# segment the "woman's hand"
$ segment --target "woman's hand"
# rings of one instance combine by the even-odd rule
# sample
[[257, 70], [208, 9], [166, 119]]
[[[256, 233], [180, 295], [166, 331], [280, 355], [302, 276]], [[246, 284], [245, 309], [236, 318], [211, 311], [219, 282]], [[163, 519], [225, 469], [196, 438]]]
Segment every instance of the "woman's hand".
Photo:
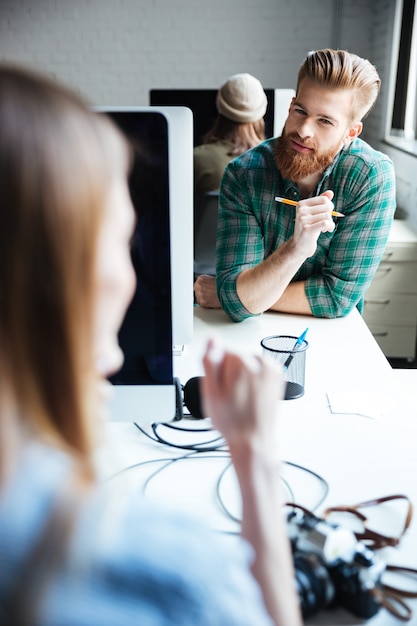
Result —
[[226, 438], [239, 483], [242, 499], [242, 535], [254, 548], [254, 560], [252, 564], [252, 571], [260, 586], [266, 606], [276, 626], [303, 626], [294, 577], [293, 559], [282, 509], [280, 466], [280, 456], [278, 452], [277, 425], [277, 409], [283, 394], [283, 372], [274, 363], [258, 357], [241, 357], [233, 353], [224, 351], [218, 344], [209, 340], [204, 358], [205, 376], [202, 382], [204, 412], [211, 418], [214, 425]]
[[223, 434], [231, 448], [242, 446], [268, 446], [275, 439], [272, 435], [276, 428], [278, 401], [283, 395], [283, 373], [278, 366], [257, 356], [251, 357], [242, 357], [230, 352], [226, 352], [216, 341], [209, 340], [204, 358], [205, 376], [202, 383], [204, 412], [211, 418], [214, 426]]

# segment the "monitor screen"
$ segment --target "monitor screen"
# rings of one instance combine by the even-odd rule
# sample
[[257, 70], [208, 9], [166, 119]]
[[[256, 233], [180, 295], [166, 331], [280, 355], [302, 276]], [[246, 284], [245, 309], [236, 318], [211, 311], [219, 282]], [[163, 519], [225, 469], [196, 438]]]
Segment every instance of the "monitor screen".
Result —
[[129, 181], [130, 192], [137, 219], [131, 252], [136, 275], [137, 287], [119, 333], [119, 341], [126, 359], [121, 370], [111, 378], [114, 388], [114, 397], [111, 411], [113, 419], [143, 422], [174, 419], [176, 411], [176, 391], [173, 376], [173, 345], [189, 343], [192, 339], [193, 321], [193, 303], [192, 184], [192, 113], [186, 108], [171, 109], [166, 113], [161, 109], [147, 107], [95, 107], [99, 112], [109, 115], [132, 145], [134, 158]]
[[[150, 106], [184, 106], [190, 108], [194, 116], [194, 145], [200, 144], [204, 135], [211, 127], [217, 115], [216, 102], [217, 89], [151, 89], [149, 95]], [[280, 135], [287, 116], [291, 98], [296, 94], [293, 89], [269, 89], [264, 89], [269, 103], [264, 117], [265, 123], [265, 133], [268, 138]]]

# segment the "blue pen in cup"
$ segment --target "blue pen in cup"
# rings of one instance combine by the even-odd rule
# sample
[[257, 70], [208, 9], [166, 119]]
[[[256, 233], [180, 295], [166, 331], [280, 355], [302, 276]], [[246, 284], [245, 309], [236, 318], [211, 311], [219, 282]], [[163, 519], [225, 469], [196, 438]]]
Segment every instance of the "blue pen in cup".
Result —
[[[303, 332], [297, 339], [293, 347], [293, 352], [296, 352], [302, 345], [304, 341], [308, 331], [308, 326]], [[293, 353], [288, 356], [283, 366], [287, 370], [292, 361], [294, 357]]]
[[305, 338], [308, 331], [308, 327], [300, 336], [282, 335], [277, 335], [266, 337], [261, 340], [261, 344], [265, 358], [270, 358], [277, 362], [283, 367], [286, 379], [284, 400], [299, 398], [304, 395], [305, 371], [305, 360], [308, 343]]

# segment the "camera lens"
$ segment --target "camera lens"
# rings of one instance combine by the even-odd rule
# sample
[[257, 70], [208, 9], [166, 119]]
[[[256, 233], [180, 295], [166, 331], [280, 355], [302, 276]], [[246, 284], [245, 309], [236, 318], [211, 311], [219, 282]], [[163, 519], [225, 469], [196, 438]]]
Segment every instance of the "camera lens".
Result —
[[318, 556], [313, 554], [299, 553], [294, 553], [294, 561], [296, 584], [299, 597], [302, 614], [304, 618], [309, 616], [326, 607], [333, 601], [335, 593], [334, 585], [324, 564]]

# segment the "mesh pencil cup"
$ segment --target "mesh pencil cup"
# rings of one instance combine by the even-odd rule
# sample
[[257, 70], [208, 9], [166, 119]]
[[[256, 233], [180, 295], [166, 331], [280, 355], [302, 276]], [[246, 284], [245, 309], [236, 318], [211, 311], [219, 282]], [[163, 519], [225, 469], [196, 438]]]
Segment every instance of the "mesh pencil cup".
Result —
[[305, 377], [305, 368], [306, 350], [309, 344], [305, 339], [297, 345], [297, 337], [288, 335], [276, 335], [266, 337], [261, 340], [261, 346], [265, 357], [270, 358], [277, 362], [283, 366], [286, 383], [284, 399], [295, 399], [304, 395]]

